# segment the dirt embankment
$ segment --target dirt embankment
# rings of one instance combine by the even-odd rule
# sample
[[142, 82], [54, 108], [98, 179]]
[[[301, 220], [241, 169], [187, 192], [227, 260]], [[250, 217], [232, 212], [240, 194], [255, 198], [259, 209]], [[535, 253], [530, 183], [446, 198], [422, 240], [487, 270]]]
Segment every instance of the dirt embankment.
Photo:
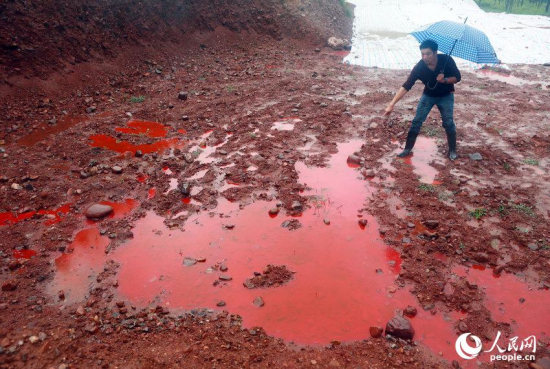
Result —
[[187, 35], [211, 31], [221, 26], [236, 32], [244, 31], [280, 39], [286, 37], [303, 39], [315, 43], [321, 43], [329, 37], [334, 35], [342, 37], [351, 35], [351, 19], [345, 16], [343, 8], [339, 1], [271, 0], [217, 0], [211, 1], [189, 0], [141, 1], [134, 0], [72, 1], [36, 1], [13, 0], [0, 3], [0, 65], [3, 83], [9, 82], [12, 76], [31, 77], [35, 75], [44, 77], [53, 71], [68, 71], [81, 62], [109, 60], [129, 46], [139, 46], [156, 45], [168, 42], [184, 44]]

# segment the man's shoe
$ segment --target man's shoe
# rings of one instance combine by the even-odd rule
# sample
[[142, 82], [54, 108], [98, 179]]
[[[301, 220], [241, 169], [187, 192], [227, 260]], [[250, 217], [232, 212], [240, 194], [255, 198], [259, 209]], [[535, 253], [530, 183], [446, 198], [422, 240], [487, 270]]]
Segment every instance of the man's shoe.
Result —
[[401, 157], [405, 157], [410, 155], [411, 151], [415, 144], [416, 140], [418, 134], [414, 132], [409, 131], [408, 133], [405, 147], [403, 151], [396, 156]]
[[411, 150], [409, 149], [405, 149], [400, 153], [396, 155], [399, 157], [406, 157], [410, 155], [411, 155]]
[[447, 134], [448, 146], [449, 150], [448, 151], [448, 156], [451, 161], [457, 160], [458, 156], [456, 152], [456, 132], [452, 132], [454, 133]]

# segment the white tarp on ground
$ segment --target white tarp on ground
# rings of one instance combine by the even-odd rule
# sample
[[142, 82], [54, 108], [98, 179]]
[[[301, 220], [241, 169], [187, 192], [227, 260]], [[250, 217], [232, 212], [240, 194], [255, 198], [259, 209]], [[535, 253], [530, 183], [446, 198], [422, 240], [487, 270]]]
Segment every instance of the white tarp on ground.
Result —
[[[354, 32], [351, 52], [343, 61], [356, 65], [394, 69], [410, 69], [421, 59], [417, 41], [409, 33], [424, 25], [444, 20], [463, 22], [468, 16], [468, 24], [482, 31], [487, 35], [499, 58], [504, 63], [511, 64], [515, 63], [538, 64], [550, 62], [550, 17], [518, 15], [499, 13], [486, 13], [477, 6], [473, 0], [347, 0], [356, 6], [355, 11]], [[458, 64], [476, 67], [477, 65], [455, 58]]]

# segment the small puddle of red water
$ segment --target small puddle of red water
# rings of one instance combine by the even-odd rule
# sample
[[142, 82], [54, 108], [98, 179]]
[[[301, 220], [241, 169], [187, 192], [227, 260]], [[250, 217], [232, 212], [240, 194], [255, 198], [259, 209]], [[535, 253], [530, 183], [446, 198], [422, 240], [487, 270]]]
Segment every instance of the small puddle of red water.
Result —
[[166, 137], [167, 133], [167, 130], [165, 126], [156, 122], [135, 120], [128, 122], [127, 127], [119, 127], [115, 128], [115, 131], [130, 134], [140, 135], [144, 135], [148, 137], [155, 138]]
[[64, 116], [60, 121], [53, 125], [46, 123], [42, 124], [38, 129], [28, 135], [25, 136], [18, 141], [19, 144], [25, 146], [32, 146], [41, 141], [42, 141], [49, 136], [54, 134], [59, 133], [68, 129], [83, 121], [88, 119], [84, 117], [68, 116]]
[[19, 222], [24, 220], [29, 219], [36, 215], [41, 215], [43, 216], [48, 215], [52, 218], [45, 221], [46, 226], [52, 225], [58, 223], [62, 220], [64, 216], [68, 214], [70, 210], [71, 204], [66, 204], [57, 209], [53, 210], [43, 210], [26, 212], [21, 214], [15, 215], [11, 212], [0, 213], [0, 226], [15, 224]]
[[476, 284], [485, 291], [484, 305], [491, 313], [493, 321], [509, 323], [515, 335], [519, 336], [518, 342], [534, 334], [538, 341], [542, 339], [547, 341], [550, 336], [550, 321], [547, 317], [550, 304], [550, 292], [545, 289], [539, 289], [535, 286], [530, 290], [529, 284], [521, 281], [512, 274], [504, 273], [499, 276], [495, 276], [490, 269], [482, 268], [467, 268], [458, 266], [452, 269], [455, 274], [464, 277], [469, 281]]
[[73, 302], [82, 300], [88, 292], [88, 288], [91, 283], [96, 283], [95, 277], [103, 270], [103, 266], [106, 260], [105, 250], [109, 243], [109, 239], [105, 236], [101, 236], [98, 229], [94, 227], [84, 229], [78, 232], [73, 241], [68, 248], [67, 252], [63, 254], [54, 261], [57, 269], [53, 280], [49, 287], [52, 294], [56, 294], [61, 290], [65, 291], [66, 301]]
[[36, 255], [36, 251], [27, 249], [22, 249], [24, 250], [13, 250], [13, 257], [16, 259], [30, 259]]
[[429, 164], [436, 159], [438, 155], [438, 150], [437, 145], [434, 139], [418, 136], [412, 155], [402, 159], [404, 162], [413, 166], [413, 170], [416, 175], [420, 177], [420, 182], [436, 185], [441, 184], [441, 181], [434, 180], [439, 172]]
[[183, 147], [183, 142], [176, 138], [162, 140], [149, 144], [135, 144], [125, 141], [120, 141], [108, 135], [99, 134], [90, 136], [91, 143], [89, 144], [94, 147], [98, 147], [121, 153], [129, 151], [135, 154], [138, 150], [145, 154], [162, 151], [169, 148], [176, 148]]
[[[325, 344], [333, 340], [350, 341], [368, 338], [370, 325], [384, 325], [394, 314], [395, 309], [417, 304], [413, 296], [404, 288], [390, 293], [401, 264], [400, 256], [395, 250], [385, 245], [379, 237], [377, 219], [364, 212], [362, 219], [367, 219], [368, 225], [362, 229], [358, 224], [357, 212], [373, 190], [365, 186], [368, 182], [357, 180], [358, 172], [346, 165], [346, 158], [361, 146], [362, 140], [339, 145], [339, 152], [331, 158], [328, 168], [309, 168], [302, 163], [295, 164], [302, 182], [312, 189], [302, 194], [309, 197], [312, 208], [304, 211], [301, 217], [293, 218], [282, 214], [272, 219], [267, 211], [275, 205], [271, 202], [256, 202], [240, 210], [238, 204], [220, 198], [213, 217], [206, 213], [190, 216], [183, 231], [166, 229], [163, 218], [151, 212], [137, 222], [133, 230], [134, 238], [114, 252], [112, 257], [120, 263], [118, 293], [140, 306], [159, 302], [173, 308], [190, 309], [201, 307], [217, 309], [216, 303], [221, 300], [227, 303], [225, 309], [243, 316], [245, 326], [263, 326], [270, 335], [305, 344]], [[454, 343], [456, 337], [451, 323], [418, 308], [420, 314], [412, 321], [417, 333], [415, 338], [451, 360], [455, 358]], [[247, 290], [242, 283], [256, 271], [262, 271], [268, 264], [283, 265], [296, 272], [293, 280], [280, 288]], [[221, 273], [209, 267], [224, 262], [233, 281], [214, 286]], [[187, 267], [182, 265], [185, 256], [206, 258], [206, 262]], [[293, 231], [280, 227], [283, 222], [292, 219], [299, 221], [303, 226]], [[259, 295], [265, 300], [265, 306], [258, 308], [251, 303]], [[229, 231], [224, 225], [232, 223], [235, 227]], [[323, 223], [325, 218], [330, 219], [330, 226]]]

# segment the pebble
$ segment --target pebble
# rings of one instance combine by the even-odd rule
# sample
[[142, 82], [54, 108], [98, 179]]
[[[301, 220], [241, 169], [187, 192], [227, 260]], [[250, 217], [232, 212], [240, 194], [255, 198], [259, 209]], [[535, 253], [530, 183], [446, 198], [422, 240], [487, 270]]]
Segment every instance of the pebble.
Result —
[[256, 298], [253, 302], [254, 305], [260, 307], [264, 306], [265, 304], [264, 300], [260, 297], [256, 297]]
[[533, 251], [539, 250], [538, 249], [538, 245], [534, 243], [529, 243], [528, 246], [529, 249]]
[[221, 274], [219, 277], [220, 280], [225, 281], [231, 281], [232, 279], [232, 277], [228, 275], [224, 274]]
[[2, 284], [2, 291], [14, 291], [17, 287], [17, 282], [14, 280], [8, 280]]
[[294, 201], [291, 206], [292, 210], [297, 211], [302, 211], [303, 209], [303, 208], [302, 204], [298, 201]]
[[409, 317], [413, 317], [417, 315], [417, 309], [414, 307], [409, 305], [409, 306], [406, 307], [404, 311], [404, 315]]
[[369, 126], [370, 129], [376, 129], [378, 126], [378, 124], [374, 122], [372, 122]]
[[32, 344], [34, 344], [38, 342], [39, 342], [39, 337], [37, 336], [30, 336], [29, 338], [29, 342]]
[[197, 262], [197, 260], [193, 258], [187, 257], [185, 257], [183, 261], [183, 265], [186, 266], [192, 266], [196, 264]]
[[384, 330], [383, 327], [377, 326], [371, 326], [369, 329], [369, 330], [371, 337], [376, 338], [382, 336]]
[[184, 101], [188, 99], [188, 92], [184, 91], [180, 91], [178, 95], [178, 99], [182, 100]]
[[406, 237], [405, 236], [402, 240], [403, 243], [411, 243], [411, 239]]
[[469, 154], [470, 159], [474, 161], [481, 161], [482, 159], [482, 157], [480, 153], [475, 153], [473, 154]]
[[84, 214], [87, 218], [95, 219], [102, 218], [108, 215], [113, 212], [113, 208], [111, 206], [102, 204], [94, 204], [89, 207], [86, 210]]
[[219, 307], [221, 307], [226, 306], [226, 302], [222, 301], [218, 301], [216, 305]]
[[362, 227], [366, 227], [368, 223], [368, 220], [366, 219], [359, 219], [358, 224]]
[[281, 210], [277, 207], [273, 208], [272, 207], [269, 211], [269, 214], [272, 215], [277, 215], [280, 211]]
[[349, 163], [356, 164], [360, 164], [361, 160], [357, 155], [353, 155], [353, 154], [348, 156], [347, 161]]
[[134, 155], [136, 157], [142, 157], [143, 155], [142, 151], [141, 150], [137, 150]]
[[425, 226], [430, 229], [434, 229], [438, 227], [439, 225], [439, 221], [435, 220], [426, 220], [424, 223]]
[[329, 223], [331, 223], [329, 219], [326, 218], [323, 220], [324, 224], [329, 225], [331, 224]]
[[228, 270], [228, 268], [225, 264], [221, 264], [219, 270], [220, 268], [220, 271], [224, 272]]
[[76, 315], [81, 316], [85, 315], [85, 310], [83, 306], [78, 306], [76, 310]]
[[113, 166], [112, 169], [113, 173], [117, 174], [121, 174], [123, 170], [122, 167], [118, 166]]

